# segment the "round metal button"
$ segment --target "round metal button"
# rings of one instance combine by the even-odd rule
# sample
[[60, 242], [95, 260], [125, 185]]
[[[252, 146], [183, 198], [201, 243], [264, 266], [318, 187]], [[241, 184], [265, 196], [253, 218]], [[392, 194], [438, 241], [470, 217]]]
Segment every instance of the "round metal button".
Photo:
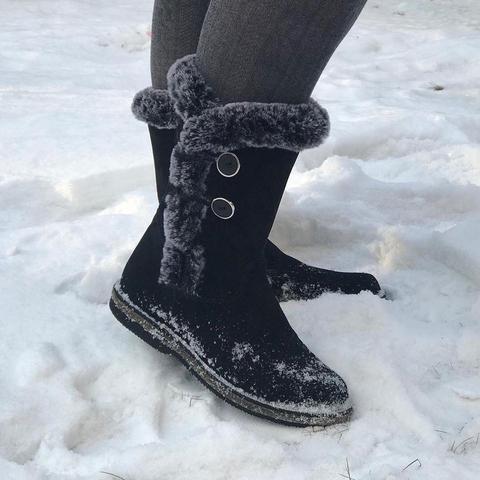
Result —
[[216, 160], [217, 169], [222, 176], [227, 177], [232, 177], [236, 175], [240, 169], [240, 162], [237, 156], [233, 153], [229, 152], [225, 152], [220, 155]]
[[218, 217], [225, 220], [231, 218], [234, 214], [235, 207], [233, 203], [223, 198], [214, 198], [211, 203], [211, 208], [214, 214]]

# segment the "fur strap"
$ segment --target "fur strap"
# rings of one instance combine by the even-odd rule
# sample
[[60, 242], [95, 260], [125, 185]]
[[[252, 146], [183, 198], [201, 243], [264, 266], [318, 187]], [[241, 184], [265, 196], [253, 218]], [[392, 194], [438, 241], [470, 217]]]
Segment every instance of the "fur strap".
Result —
[[176, 128], [180, 121], [178, 115], [176, 114], [174, 104], [167, 90], [155, 89], [151, 86], [138, 92], [134, 98], [131, 107], [132, 112], [135, 118], [159, 129], [172, 129]]
[[186, 152], [210, 151], [212, 153], [249, 147], [279, 148], [296, 151], [317, 146], [329, 135], [329, 119], [327, 111], [311, 98], [307, 103], [296, 104], [276, 103], [242, 102], [224, 104], [214, 96], [212, 89], [207, 85], [197, 65], [196, 55], [189, 55], [174, 62], [168, 73], [168, 88], [177, 112], [184, 122], [181, 137], [181, 141]]

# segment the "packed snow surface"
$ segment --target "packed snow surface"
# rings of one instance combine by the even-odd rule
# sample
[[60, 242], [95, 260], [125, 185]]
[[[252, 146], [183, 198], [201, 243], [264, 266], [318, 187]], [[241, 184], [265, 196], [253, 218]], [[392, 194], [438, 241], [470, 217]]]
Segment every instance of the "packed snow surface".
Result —
[[329, 268], [374, 272], [393, 298], [386, 301], [367, 293], [356, 296], [329, 294], [310, 302], [292, 302], [283, 306], [296, 330], [312, 350], [347, 380], [356, 410], [351, 423], [321, 430], [280, 427], [246, 415], [223, 403], [192, 379], [176, 361], [149, 348], [114, 320], [107, 307], [110, 289], [156, 208], [152, 163], [146, 128], [131, 117], [128, 106], [134, 93], [149, 84], [149, 26], [152, 1], [0, 0], [2, 27], [0, 31], [1, 170], [0, 183], [0, 477], [4, 480], [113, 479], [115, 474], [127, 480], [208, 479], [434, 480], [453, 479], [472, 480], [480, 478], [480, 101], [480, 2], [476, 0], [370, 0], [356, 25], [334, 55], [313, 94], [331, 112], [332, 135], [324, 146], [302, 154], [290, 181], [272, 237], [287, 251], [309, 262]]

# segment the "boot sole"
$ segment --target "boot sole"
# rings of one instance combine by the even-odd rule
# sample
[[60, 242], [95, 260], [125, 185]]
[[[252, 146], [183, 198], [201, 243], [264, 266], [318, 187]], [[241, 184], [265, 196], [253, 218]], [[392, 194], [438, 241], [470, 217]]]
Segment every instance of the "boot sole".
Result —
[[314, 414], [303, 412], [298, 412], [275, 407], [270, 404], [261, 403], [248, 397], [235, 390], [219, 376], [213, 373], [210, 367], [203, 363], [168, 326], [155, 322], [138, 307], [126, 302], [117, 290], [117, 284], [113, 289], [109, 305], [113, 314], [120, 323], [152, 347], [165, 354], [171, 355], [178, 359], [198, 381], [223, 400], [233, 406], [249, 414], [277, 423], [290, 426], [300, 427], [319, 426], [323, 427], [348, 421], [353, 411], [351, 407], [342, 412], [334, 414]]

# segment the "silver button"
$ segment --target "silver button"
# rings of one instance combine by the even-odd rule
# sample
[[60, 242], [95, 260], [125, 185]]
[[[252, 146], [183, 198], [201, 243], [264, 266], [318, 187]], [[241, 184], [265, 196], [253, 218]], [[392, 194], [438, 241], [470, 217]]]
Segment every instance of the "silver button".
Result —
[[232, 177], [236, 175], [240, 169], [240, 162], [237, 156], [233, 153], [229, 152], [225, 152], [220, 155], [216, 160], [217, 169], [222, 176], [227, 177]]
[[211, 209], [216, 216], [222, 219], [230, 219], [234, 214], [235, 208], [233, 203], [226, 199], [220, 197], [212, 200], [211, 205]]

